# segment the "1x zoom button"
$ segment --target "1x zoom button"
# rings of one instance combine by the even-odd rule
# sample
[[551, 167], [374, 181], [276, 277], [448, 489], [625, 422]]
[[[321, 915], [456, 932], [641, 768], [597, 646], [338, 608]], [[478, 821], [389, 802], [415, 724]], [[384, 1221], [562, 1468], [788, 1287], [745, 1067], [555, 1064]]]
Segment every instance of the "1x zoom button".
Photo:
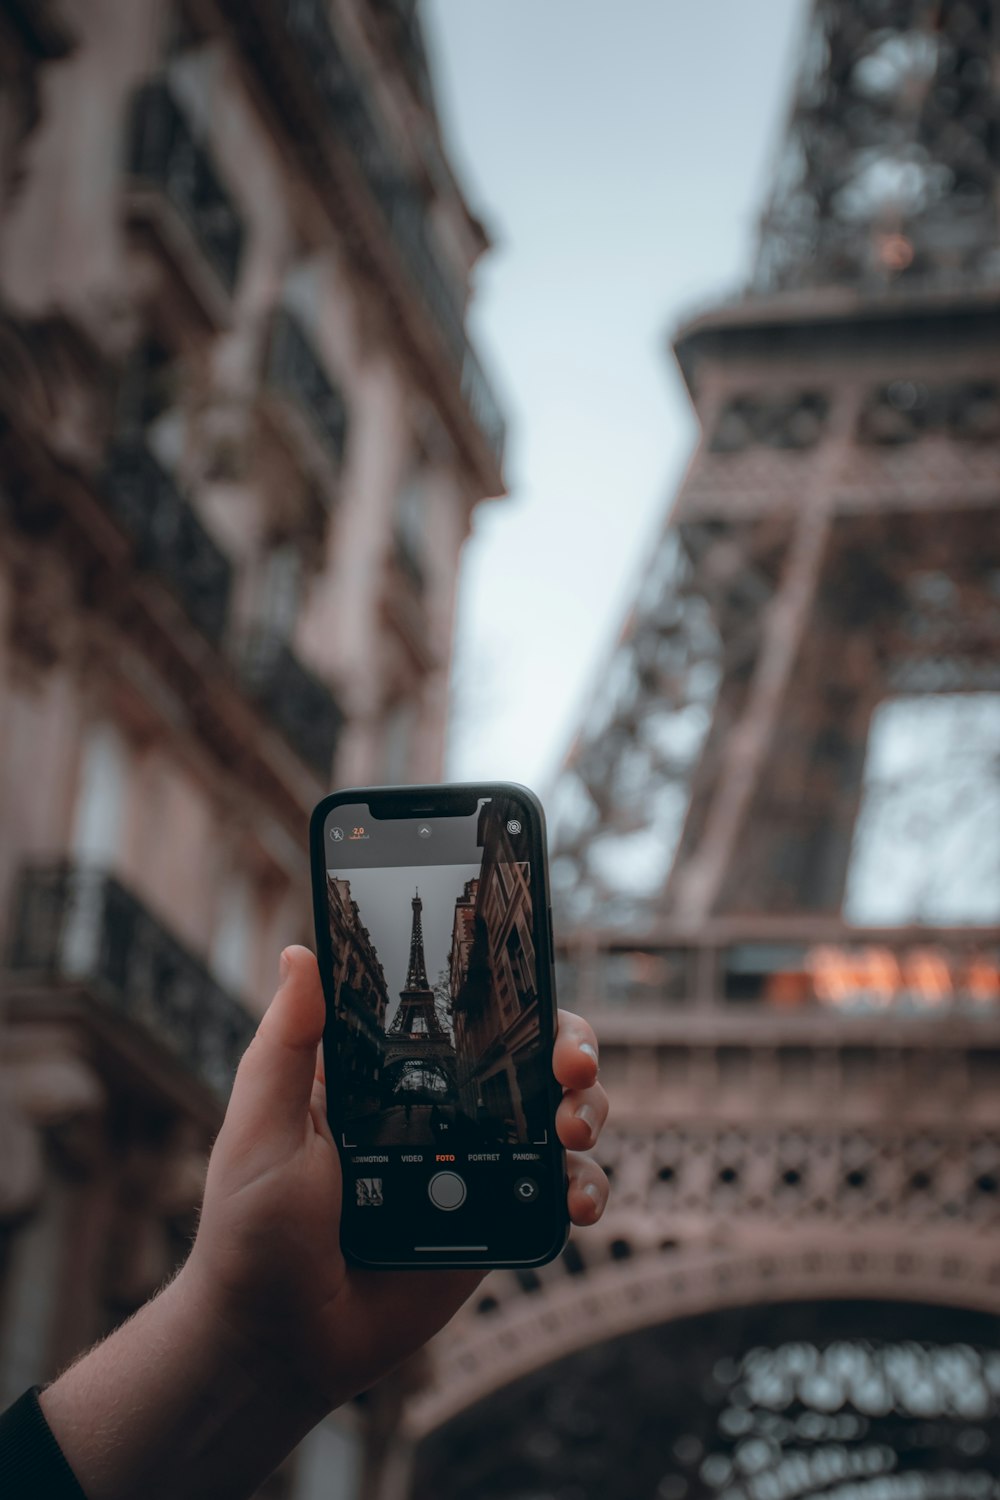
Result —
[[465, 1200], [467, 1193], [466, 1184], [458, 1174], [451, 1172], [439, 1172], [432, 1177], [428, 1186], [429, 1197], [434, 1205], [441, 1210], [453, 1210], [459, 1208]]

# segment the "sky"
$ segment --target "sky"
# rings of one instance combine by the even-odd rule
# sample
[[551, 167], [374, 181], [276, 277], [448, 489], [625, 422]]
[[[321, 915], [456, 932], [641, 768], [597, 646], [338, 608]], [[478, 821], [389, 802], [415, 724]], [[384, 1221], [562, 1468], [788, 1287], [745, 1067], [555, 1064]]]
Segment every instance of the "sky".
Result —
[[787, 106], [804, 0], [697, 0], [423, 0], [422, 12], [450, 156], [472, 207], [485, 219], [496, 245], [477, 268], [469, 328], [511, 421], [507, 499], [478, 508], [460, 583], [449, 777], [520, 780], [545, 795], [607, 660], [641, 567], [695, 441], [696, 427], [666, 340], [680, 320], [740, 286], [750, 268], [755, 228]]
[[855, 828], [844, 906], [848, 921], [886, 926], [910, 922], [994, 924], [1000, 912], [1000, 694], [988, 692], [891, 698], [876, 709], [867, 745], [861, 805]]

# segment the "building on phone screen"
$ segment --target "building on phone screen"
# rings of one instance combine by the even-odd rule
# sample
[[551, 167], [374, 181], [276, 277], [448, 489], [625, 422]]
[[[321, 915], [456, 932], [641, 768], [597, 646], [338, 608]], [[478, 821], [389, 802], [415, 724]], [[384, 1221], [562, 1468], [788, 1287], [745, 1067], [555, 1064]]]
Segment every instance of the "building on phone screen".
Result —
[[[305, 830], [312, 805], [335, 784], [441, 780], [458, 562], [476, 504], [503, 491], [504, 418], [465, 327], [472, 268], [491, 242], [452, 170], [414, 5], [354, 0], [101, 0], [12, 0], [0, 6], [0, 937], [4, 959], [0, 1041], [0, 1404], [54, 1373], [162, 1284], [190, 1245], [205, 1163], [237, 1062], [272, 991], [280, 947], [312, 940]], [[329, 918], [342, 935], [337, 1001], [358, 1042], [353, 1088], [359, 1109], [380, 1102], [386, 987], [345, 882], [327, 887]], [[324, 1426], [270, 1486], [272, 1500], [355, 1493], [364, 1422], [349, 1410]]]
[[366, 927], [362, 923], [357, 904], [351, 897], [349, 880], [331, 875], [327, 877], [328, 912], [333, 960], [334, 1007], [344, 1040], [341, 1078], [344, 1090], [343, 1113], [354, 1120], [376, 1115], [381, 1108], [385, 1062], [385, 1024], [388, 996], [385, 974]]
[[480, 877], [467, 883], [455, 906], [450, 967], [450, 985], [459, 1093], [465, 1113], [495, 1130], [498, 1139], [523, 1142], [543, 1138], [548, 1097], [540, 1037], [529, 864], [519, 858], [506, 828], [507, 810], [496, 798], [484, 806], [476, 839], [483, 851]]

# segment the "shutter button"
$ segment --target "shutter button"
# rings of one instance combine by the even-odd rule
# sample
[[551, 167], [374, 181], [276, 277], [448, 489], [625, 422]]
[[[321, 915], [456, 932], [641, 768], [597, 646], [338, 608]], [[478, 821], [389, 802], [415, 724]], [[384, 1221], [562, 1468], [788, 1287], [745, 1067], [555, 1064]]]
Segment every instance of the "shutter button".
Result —
[[459, 1208], [465, 1200], [467, 1192], [464, 1180], [454, 1172], [445, 1171], [435, 1174], [431, 1179], [428, 1186], [429, 1197], [436, 1208], [443, 1210], [453, 1210]]

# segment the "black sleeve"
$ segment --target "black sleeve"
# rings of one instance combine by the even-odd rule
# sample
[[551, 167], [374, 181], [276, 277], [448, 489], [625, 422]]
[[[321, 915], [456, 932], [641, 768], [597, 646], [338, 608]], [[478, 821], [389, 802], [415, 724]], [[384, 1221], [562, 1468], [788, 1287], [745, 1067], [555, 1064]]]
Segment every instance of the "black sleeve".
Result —
[[46, 1421], [38, 1400], [38, 1387], [29, 1390], [0, 1415], [0, 1495], [6, 1500], [63, 1500], [87, 1500]]

